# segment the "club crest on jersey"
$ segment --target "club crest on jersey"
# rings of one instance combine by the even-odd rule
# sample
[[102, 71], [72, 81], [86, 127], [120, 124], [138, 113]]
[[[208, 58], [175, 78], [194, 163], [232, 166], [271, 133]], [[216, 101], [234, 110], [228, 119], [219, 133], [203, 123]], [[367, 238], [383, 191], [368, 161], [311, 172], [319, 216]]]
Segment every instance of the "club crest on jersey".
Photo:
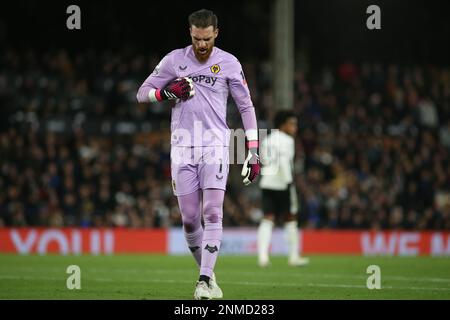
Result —
[[219, 65], [217, 64], [215, 64], [211, 66], [210, 69], [212, 73], [216, 74], [220, 72], [220, 70], [221, 70]]

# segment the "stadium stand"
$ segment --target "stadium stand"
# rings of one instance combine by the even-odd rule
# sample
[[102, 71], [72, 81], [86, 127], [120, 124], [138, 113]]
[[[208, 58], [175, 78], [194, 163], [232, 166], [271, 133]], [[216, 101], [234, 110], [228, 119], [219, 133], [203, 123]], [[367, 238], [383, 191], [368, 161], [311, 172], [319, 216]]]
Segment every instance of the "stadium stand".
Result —
[[[135, 94], [142, 81], [159, 60], [158, 54], [145, 55], [129, 47], [119, 51], [88, 51], [72, 55], [64, 50], [45, 51], [8, 48], [0, 53], [0, 103], [0, 226], [72, 226], [165, 227], [181, 225], [176, 199], [172, 194], [170, 182], [168, 131], [170, 104], [146, 106], [137, 104]], [[360, 63], [345, 63], [296, 73], [294, 111], [299, 117], [300, 128], [297, 140], [296, 182], [300, 195], [299, 223], [305, 228], [450, 230], [450, 69], [441, 67], [364, 62]], [[224, 206], [224, 226], [256, 225], [261, 217], [259, 188], [254, 185], [243, 193], [238, 166], [233, 165]], [[270, 127], [274, 112], [270, 82], [272, 71], [268, 62], [244, 62], [244, 69], [249, 83], [261, 128]], [[241, 126], [239, 116], [230, 100], [229, 127]]]

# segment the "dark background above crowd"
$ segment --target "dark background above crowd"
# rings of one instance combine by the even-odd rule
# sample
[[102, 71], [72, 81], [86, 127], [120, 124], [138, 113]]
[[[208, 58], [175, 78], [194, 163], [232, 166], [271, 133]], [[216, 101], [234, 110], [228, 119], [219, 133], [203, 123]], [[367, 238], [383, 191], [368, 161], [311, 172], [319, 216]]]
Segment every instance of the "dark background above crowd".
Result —
[[[219, 17], [220, 36], [217, 40], [219, 46], [247, 60], [258, 58], [266, 59], [270, 57], [273, 43], [273, 0], [223, 1], [173, 1], [169, 3], [162, 1], [127, 1], [105, 0], [55, 1], [17, 0], [2, 3], [0, 13], [0, 45], [10, 44], [22, 48], [28, 47], [45, 51], [52, 49], [66, 48], [71, 52], [80, 52], [89, 48], [119, 50], [131, 45], [145, 52], [152, 52], [160, 56], [176, 47], [181, 47], [189, 44], [187, 16], [192, 12], [203, 7], [213, 10]], [[450, 53], [450, 23], [447, 16], [450, 9], [450, 2], [443, 0], [380, 0], [376, 1], [320, 0], [295, 0], [295, 44], [298, 49], [306, 50], [312, 64], [337, 63], [347, 60], [358, 62], [373, 60], [401, 64], [424, 63], [447, 64]], [[66, 29], [66, 8], [73, 4], [80, 6], [82, 15], [82, 30], [75, 31]], [[366, 29], [367, 7], [374, 4], [381, 7], [381, 30], [370, 30]]]

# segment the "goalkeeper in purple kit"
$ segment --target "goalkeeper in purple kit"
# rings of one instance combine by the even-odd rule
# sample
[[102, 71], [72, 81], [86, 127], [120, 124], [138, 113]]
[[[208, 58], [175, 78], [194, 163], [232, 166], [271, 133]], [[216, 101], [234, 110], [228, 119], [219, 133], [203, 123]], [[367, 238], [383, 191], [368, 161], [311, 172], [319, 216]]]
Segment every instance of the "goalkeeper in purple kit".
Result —
[[[222, 298], [223, 294], [216, 281], [214, 271], [222, 238], [223, 204], [229, 169], [229, 151], [230, 131], [226, 122], [227, 99], [230, 92], [237, 105], [244, 125], [248, 154], [242, 169], [243, 183], [247, 185], [253, 182], [260, 173], [257, 126], [255, 111], [241, 65], [236, 57], [214, 46], [215, 39], [218, 35], [217, 18], [213, 12], [202, 9], [188, 16], [192, 45], [172, 51], [164, 57], [149, 77], [144, 81], [137, 94], [138, 101], [144, 103], [171, 100], [176, 102], [171, 115], [171, 171], [173, 191], [177, 197], [182, 217], [184, 232], [187, 244], [199, 267], [199, 276], [194, 293], [194, 299]], [[204, 230], [201, 223], [202, 212], [204, 221]]]

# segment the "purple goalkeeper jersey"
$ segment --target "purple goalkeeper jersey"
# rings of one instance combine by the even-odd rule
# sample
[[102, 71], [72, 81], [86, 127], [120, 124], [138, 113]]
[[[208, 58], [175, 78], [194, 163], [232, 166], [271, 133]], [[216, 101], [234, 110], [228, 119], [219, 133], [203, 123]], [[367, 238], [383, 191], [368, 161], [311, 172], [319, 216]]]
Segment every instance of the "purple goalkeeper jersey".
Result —
[[179, 77], [188, 77], [193, 80], [195, 95], [186, 101], [177, 100], [171, 116], [171, 144], [175, 146], [229, 146], [230, 132], [226, 120], [228, 95], [231, 94], [238, 107], [243, 123], [246, 135], [249, 140], [257, 140], [257, 123], [255, 113], [250, 94], [240, 62], [233, 55], [214, 46], [210, 56], [206, 62], [202, 63], [196, 59], [192, 45], [181, 49], [176, 49], [165, 56], [157, 66], [153, 72], [144, 82], [138, 91], [137, 98], [139, 102], [149, 102], [149, 90], [163, 88], [171, 81]]

